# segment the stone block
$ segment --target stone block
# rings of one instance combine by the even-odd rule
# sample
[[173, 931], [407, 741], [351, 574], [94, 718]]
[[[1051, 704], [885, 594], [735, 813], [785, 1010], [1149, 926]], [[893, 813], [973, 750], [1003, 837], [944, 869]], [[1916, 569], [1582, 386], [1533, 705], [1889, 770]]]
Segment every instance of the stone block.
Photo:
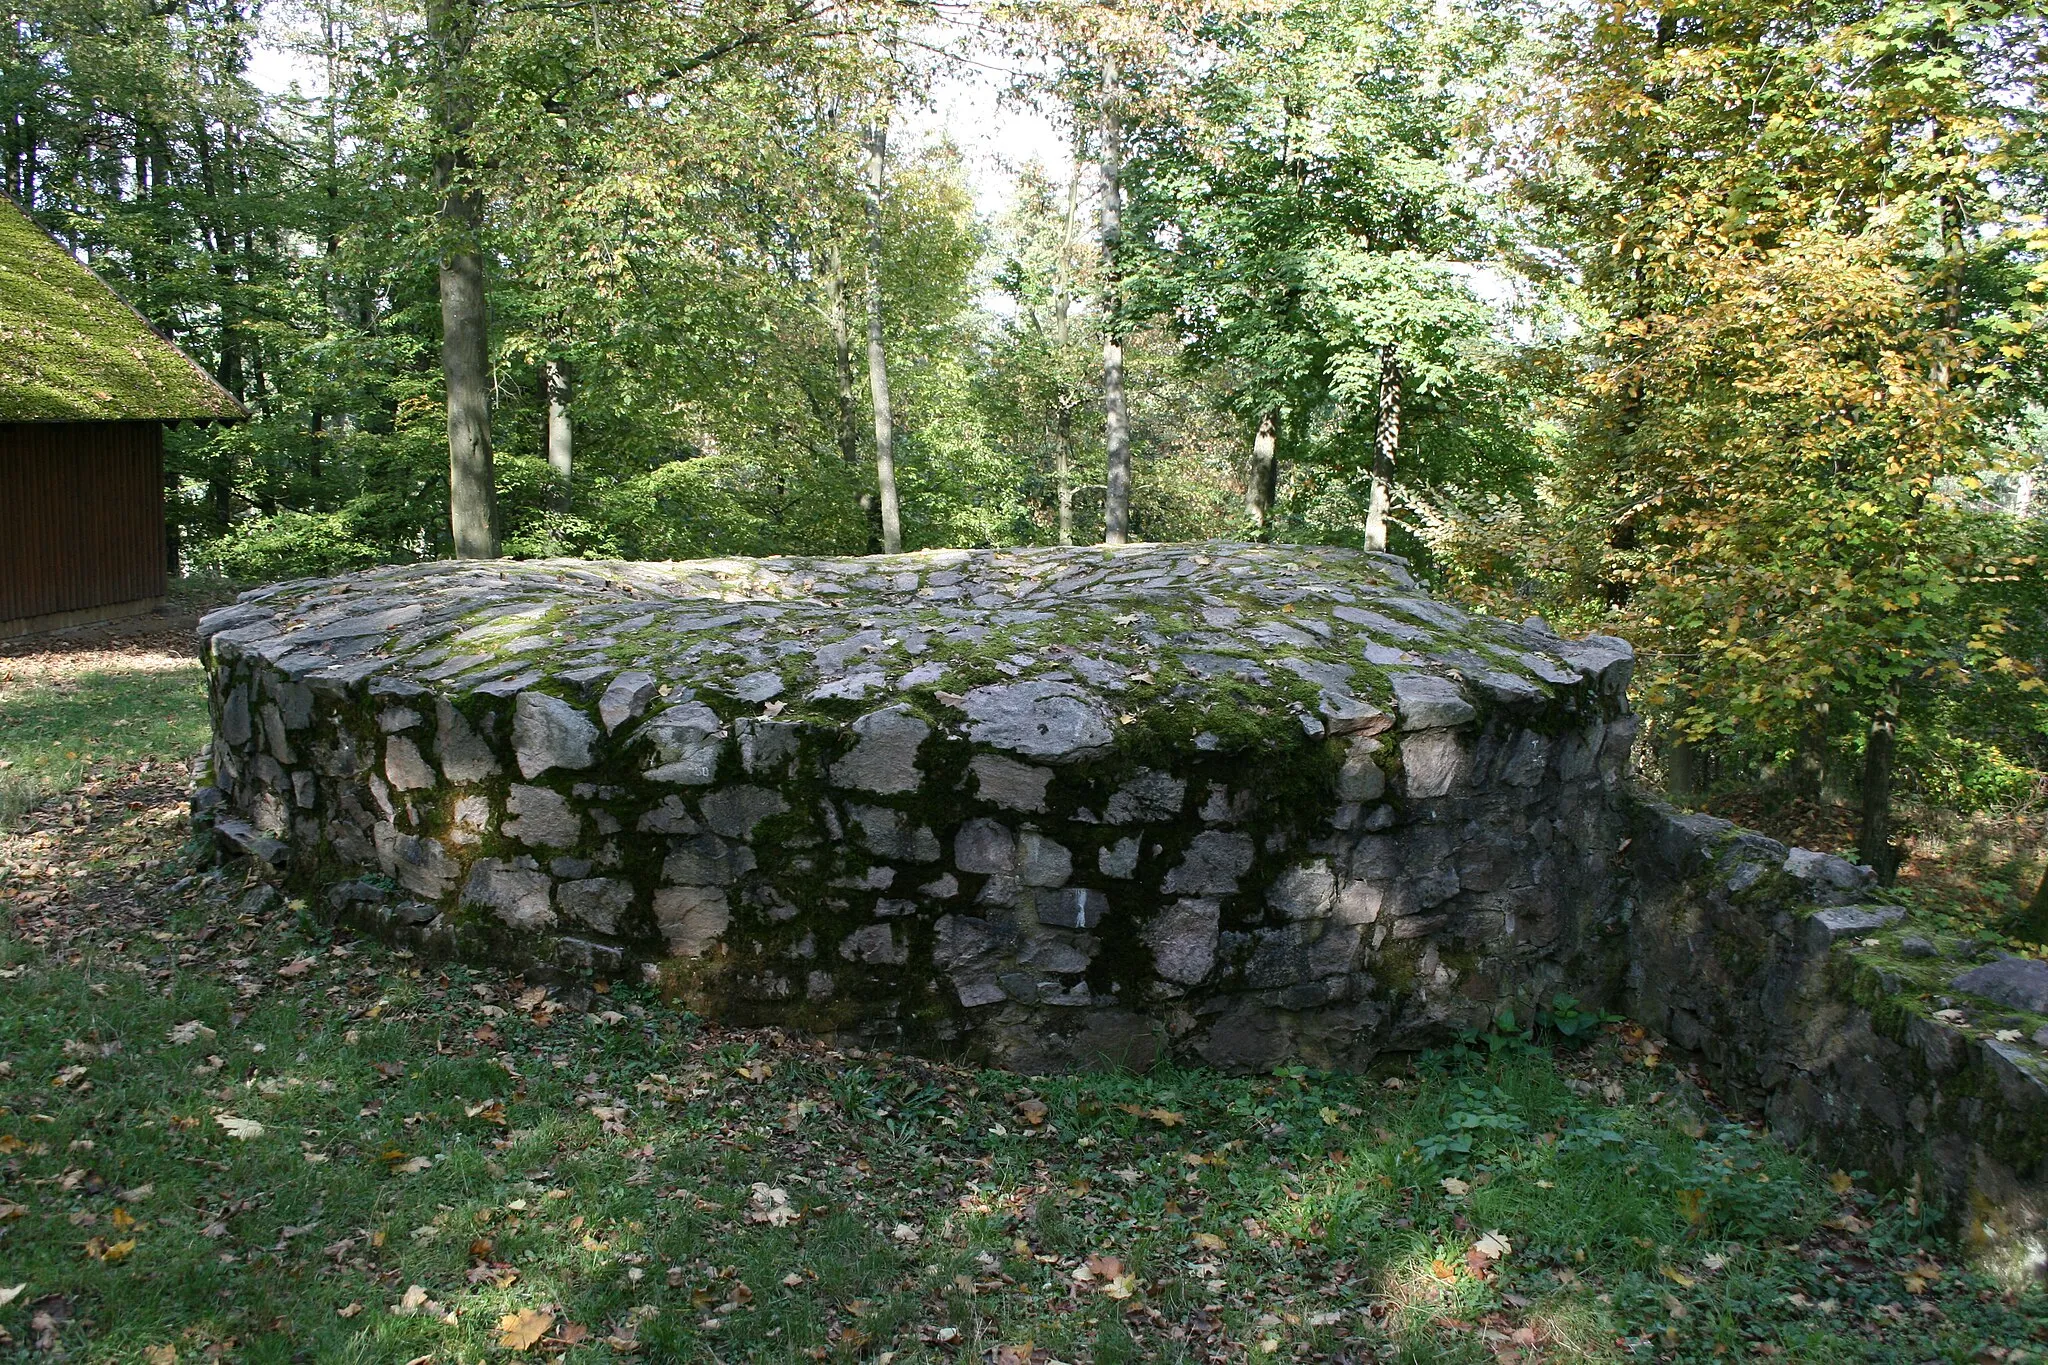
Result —
[[1984, 997], [2012, 1008], [2048, 1014], [2048, 961], [2008, 957], [1961, 973], [1952, 980], [1953, 989]]
[[830, 768], [830, 779], [835, 786], [886, 794], [914, 791], [922, 780], [917, 764], [917, 754], [932, 728], [907, 708], [898, 706], [870, 713], [855, 721], [850, 728], [858, 740], [850, 753]]
[[570, 848], [580, 841], [582, 822], [565, 797], [550, 789], [513, 782], [508, 789], [507, 808], [510, 818], [504, 824], [505, 833], [531, 848]]
[[558, 698], [536, 691], [520, 692], [514, 705], [513, 746], [521, 774], [529, 780], [554, 768], [577, 770], [588, 768], [593, 762], [592, 747], [599, 737], [598, 729], [579, 708]]
[[975, 778], [977, 794], [982, 801], [1013, 811], [1037, 813], [1046, 811], [1046, 791], [1053, 773], [1051, 769], [992, 755], [978, 755], [970, 762], [970, 771]]
[[1220, 895], [1236, 891], [1239, 879], [1249, 870], [1255, 855], [1255, 844], [1247, 834], [1206, 829], [1191, 841], [1181, 862], [1168, 872], [1162, 887], [1165, 894]]

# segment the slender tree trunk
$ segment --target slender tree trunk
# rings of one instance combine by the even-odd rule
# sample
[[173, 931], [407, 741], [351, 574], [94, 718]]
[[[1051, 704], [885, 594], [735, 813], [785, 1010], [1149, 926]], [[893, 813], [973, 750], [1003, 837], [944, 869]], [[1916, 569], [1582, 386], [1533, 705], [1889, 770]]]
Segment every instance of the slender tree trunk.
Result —
[[1073, 480], [1073, 460], [1074, 450], [1071, 409], [1063, 406], [1058, 410], [1055, 432], [1055, 464], [1058, 528], [1058, 543], [1066, 547], [1074, 544], [1074, 521], [1073, 506], [1075, 491]]
[[859, 438], [855, 397], [850, 322], [846, 301], [845, 279], [841, 249], [835, 242], [828, 250], [824, 286], [827, 300], [828, 318], [832, 336], [835, 379], [835, 431], [837, 443], [844, 463], [851, 468], [859, 462]]
[[456, 557], [489, 559], [498, 553], [488, 380], [488, 321], [480, 238], [483, 219], [482, 193], [464, 176], [469, 164], [461, 148], [474, 119], [462, 69], [479, 23], [478, 0], [429, 0], [426, 18], [436, 57], [434, 135], [439, 145], [434, 160], [442, 242], [438, 273], [449, 446], [450, 524]]
[[1874, 868], [1882, 885], [1891, 885], [1896, 878], [1901, 855], [1893, 840], [1891, 800], [1901, 699], [1898, 684], [1891, 686], [1871, 720], [1866, 740], [1861, 797], [1859, 852], [1865, 863]]
[[546, 444], [547, 461], [557, 480], [555, 503], [558, 510], [567, 510], [571, 501], [573, 473], [573, 429], [571, 412], [572, 384], [565, 361], [550, 358], [545, 367], [545, 383], [547, 399]]
[[877, 479], [880, 502], [883, 553], [898, 554], [903, 549], [894, 464], [894, 431], [883, 330], [882, 284], [883, 234], [882, 207], [885, 184], [886, 141], [887, 127], [884, 113], [868, 129], [869, 158], [867, 272], [867, 331], [869, 376], [874, 415]]
[[481, 221], [481, 205], [475, 193], [454, 183], [452, 164], [444, 170], [443, 224], [456, 237], [445, 248], [439, 266], [439, 290], [443, 329], [442, 362], [445, 382], [450, 460], [450, 519], [456, 557], [489, 559], [497, 555], [493, 460], [489, 407], [487, 319], [482, 258], [474, 238]]
[[1246, 493], [1246, 506], [1259, 540], [1269, 542], [1272, 537], [1271, 521], [1277, 490], [1279, 426], [1279, 412], [1269, 409], [1261, 418], [1255, 434]]
[[2048, 870], [2044, 870], [2043, 876], [2027, 908], [2022, 914], [2020, 922], [2023, 937], [2032, 942], [2048, 940]]
[[1374, 464], [1364, 544], [1368, 550], [1384, 551], [1387, 543], [1387, 523], [1399, 446], [1401, 411], [1401, 377], [1395, 348], [1389, 344], [1382, 346]]
[[1130, 526], [1131, 460], [1121, 338], [1119, 284], [1117, 265], [1122, 232], [1121, 175], [1122, 143], [1118, 64], [1113, 56], [1104, 57], [1102, 74], [1100, 175], [1101, 181], [1100, 235], [1104, 266], [1102, 291], [1104, 327], [1103, 370], [1107, 457], [1104, 544], [1121, 545], [1128, 542]]

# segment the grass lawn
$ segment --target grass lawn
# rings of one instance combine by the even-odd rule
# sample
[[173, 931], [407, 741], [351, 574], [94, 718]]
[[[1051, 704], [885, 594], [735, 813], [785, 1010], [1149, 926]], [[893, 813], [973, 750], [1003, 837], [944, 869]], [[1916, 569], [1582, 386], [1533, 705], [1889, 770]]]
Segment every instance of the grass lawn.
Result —
[[197, 871], [184, 842], [181, 761], [199, 734], [197, 675], [139, 670], [122, 682], [14, 685], [0, 697], [9, 756], [80, 784], [0, 835], [0, 1359], [471, 1362], [508, 1359], [924, 1362], [1717, 1360], [2036, 1361], [2048, 1342], [2048, 1295], [1973, 1275], [1910, 1200], [1876, 1196], [1848, 1173], [1816, 1171], [1719, 1110], [1652, 1040], [1618, 1022], [1567, 1048], [1497, 1037], [1362, 1077], [1309, 1074], [1020, 1077], [713, 1027], [637, 989], [553, 992], [504, 974], [422, 962], [370, 943], [324, 935], [293, 907], [247, 894], [239, 872]]

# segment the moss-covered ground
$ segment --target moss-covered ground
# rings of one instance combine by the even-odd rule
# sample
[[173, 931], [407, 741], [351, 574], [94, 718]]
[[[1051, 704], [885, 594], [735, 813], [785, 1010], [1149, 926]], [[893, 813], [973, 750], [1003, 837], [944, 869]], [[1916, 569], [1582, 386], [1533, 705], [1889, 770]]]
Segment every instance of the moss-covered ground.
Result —
[[[204, 874], [186, 847], [177, 767], [191, 736], [173, 726], [161, 752], [85, 768], [77, 784], [0, 835], [0, 1357], [111, 1361], [860, 1360], [870, 1361], [1549, 1360], [2027, 1361], [2048, 1344], [2048, 1294], [1975, 1276], [1932, 1229], [1933, 1211], [1804, 1163], [1728, 1114], [1632, 1027], [1561, 1011], [1535, 1042], [1504, 1034], [1364, 1077], [1315, 1075], [1024, 1078], [712, 1026], [633, 989], [585, 996], [327, 935], [290, 907], [245, 901], [240, 873]], [[100, 754], [120, 712], [45, 688], [10, 695], [12, 728], [68, 752]], [[197, 678], [178, 697], [196, 725]]]

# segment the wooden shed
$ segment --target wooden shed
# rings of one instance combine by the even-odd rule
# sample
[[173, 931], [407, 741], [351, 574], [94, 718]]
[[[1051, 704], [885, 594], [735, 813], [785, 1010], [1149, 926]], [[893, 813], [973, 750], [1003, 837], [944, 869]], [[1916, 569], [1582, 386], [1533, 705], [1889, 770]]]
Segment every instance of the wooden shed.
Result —
[[244, 421], [247, 412], [204, 369], [168, 340], [5, 196], [0, 196], [0, 637], [141, 613], [162, 602], [167, 580], [162, 432], [169, 423]]

